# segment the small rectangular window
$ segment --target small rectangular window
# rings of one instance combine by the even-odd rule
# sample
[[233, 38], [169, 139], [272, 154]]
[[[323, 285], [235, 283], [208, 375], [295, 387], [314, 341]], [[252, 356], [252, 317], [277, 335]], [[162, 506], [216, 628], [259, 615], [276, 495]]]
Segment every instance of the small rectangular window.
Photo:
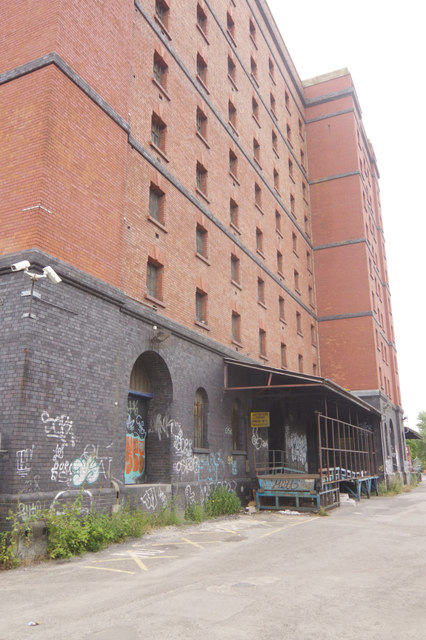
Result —
[[283, 297], [281, 296], [280, 295], [278, 301], [279, 319], [281, 320], [285, 320], [285, 301]]
[[258, 122], [259, 120], [259, 106], [257, 101], [253, 96], [252, 101], [252, 114], [256, 121]]
[[241, 317], [238, 313], [234, 312], [232, 312], [232, 341], [240, 343], [241, 341]]
[[207, 80], [207, 63], [199, 53], [197, 55], [196, 67], [197, 65], [197, 76], [199, 80], [201, 80], [202, 84], [206, 86]]
[[163, 58], [156, 52], [154, 52], [153, 67], [153, 74], [154, 78], [158, 84], [165, 89], [166, 87], [167, 72], [168, 68]]
[[197, 289], [196, 294], [195, 300], [196, 314], [196, 321], [203, 324], [207, 324], [207, 294], [202, 291]]
[[275, 97], [271, 91], [270, 96], [270, 107], [273, 114], [276, 118], [276, 101]]
[[274, 151], [274, 152], [278, 154], [278, 138], [276, 133], [273, 129], [272, 131], [272, 147]]
[[159, 116], [153, 113], [151, 123], [151, 143], [163, 152], [165, 148], [166, 126]]
[[168, 27], [169, 7], [164, 0], [155, 0], [155, 12], [156, 16], [161, 23], [167, 28]]
[[236, 67], [235, 63], [232, 58], [228, 55], [228, 76], [230, 77], [234, 84], [235, 84], [236, 80]]
[[301, 314], [300, 312], [296, 312], [296, 329], [298, 334], [302, 334], [302, 321]]
[[275, 210], [275, 225], [276, 231], [278, 231], [281, 235], [281, 229], [282, 226], [281, 221], [281, 215], [279, 211], [277, 210]]
[[196, 185], [197, 189], [205, 195], [207, 195], [207, 171], [201, 163], [197, 162], [196, 169]]
[[232, 38], [234, 41], [235, 37], [235, 23], [230, 13], [228, 11], [227, 14], [227, 29], [229, 34]]
[[255, 203], [260, 209], [262, 205], [262, 192], [260, 187], [256, 182], [255, 187]]
[[238, 160], [236, 155], [231, 149], [229, 152], [229, 170], [232, 175], [236, 177], [238, 176]]
[[202, 225], [197, 224], [196, 229], [196, 250], [197, 254], [206, 258], [208, 253], [207, 250], [207, 230], [201, 226]]
[[256, 228], [256, 249], [258, 252], [263, 253], [263, 233], [260, 228]]
[[281, 367], [286, 368], [287, 366], [287, 348], [285, 343], [281, 343]]
[[239, 224], [239, 210], [238, 205], [231, 197], [230, 202], [230, 221], [233, 226], [237, 228], [238, 228]]
[[293, 231], [292, 236], [292, 247], [293, 251], [296, 256], [298, 255], [297, 246], [297, 237], [295, 233]]
[[275, 74], [275, 70], [273, 62], [271, 58], [269, 58], [268, 63], [270, 77], [274, 80]]
[[231, 278], [232, 282], [239, 284], [240, 284], [240, 261], [238, 257], [233, 254], [231, 256]]
[[265, 357], [266, 357], [267, 353], [266, 342], [266, 331], [262, 329], [259, 329], [259, 352], [260, 356]]
[[250, 36], [255, 43], [256, 41], [256, 28], [254, 23], [252, 19], [250, 19], [249, 22], [249, 32]]
[[153, 219], [164, 225], [164, 192], [151, 182], [149, 193], [149, 216]]
[[253, 138], [253, 156], [257, 163], [260, 163], [260, 147], [259, 143], [256, 138]]
[[157, 263], [149, 260], [147, 264], [147, 294], [148, 296], [157, 300], [162, 300], [162, 275], [163, 267]]
[[298, 371], [302, 373], [303, 373], [304, 366], [303, 363], [303, 356], [302, 354], [298, 354]]
[[197, 108], [196, 117], [196, 125], [197, 131], [205, 140], [207, 137], [207, 118], [203, 111], [199, 108]]
[[258, 277], [257, 284], [257, 292], [258, 302], [265, 304], [265, 284], [263, 279], [259, 278]]
[[297, 271], [298, 270], [294, 270], [294, 287], [296, 291], [296, 292], [300, 293], [300, 289], [299, 274]]
[[200, 4], [197, 4], [197, 24], [200, 29], [203, 33], [205, 36], [207, 33], [207, 16]]
[[278, 250], [277, 251], [277, 270], [279, 274], [283, 274], [283, 257], [282, 253]]
[[257, 64], [253, 57], [251, 57], [250, 62], [250, 66], [251, 74], [253, 78], [256, 82], [257, 84]]
[[280, 185], [279, 184], [279, 174], [277, 170], [275, 169], [274, 168], [273, 175], [274, 187], [277, 192], [279, 192]]
[[232, 102], [228, 100], [228, 119], [233, 128], [236, 129], [237, 127], [237, 112], [236, 108]]

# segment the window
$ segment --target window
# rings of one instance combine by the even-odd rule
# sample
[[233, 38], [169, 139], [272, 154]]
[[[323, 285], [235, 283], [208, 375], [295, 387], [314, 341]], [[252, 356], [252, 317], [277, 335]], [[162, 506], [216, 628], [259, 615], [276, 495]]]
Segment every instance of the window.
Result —
[[286, 368], [287, 366], [287, 347], [285, 343], [281, 343], [281, 349], [280, 347], [281, 357], [281, 366], [282, 368]]
[[197, 288], [195, 299], [196, 317], [196, 322], [203, 324], [207, 324], [207, 293], [198, 289]]
[[287, 139], [291, 146], [292, 146], [291, 139], [292, 139], [292, 135], [291, 128], [289, 124], [287, 124], [286, 127], [286, 131]]
[[257, 101], [253, 96], [252, 101], [252, 114], [258, 124], [259, 124], [259, 106]]
[[207, 138], [207, 118], [203, 111], [199, 108], [197, 108], [196, 117], [196, 123], [197, 133], [205, 139]]
[[240, 284], [240, 261], [238, 257], [233, 254], [231, 256], [231, 278], [232, 282], [239, 284]]
[[255, 184], [255, 203], [260, 209], [262, 205], [262, 192], [260, 187], [256, 182]]
[[241, 343], [241, 317], [238, 313], [233, 311], [232, 314], [232, 339], [234, 342]]
[[295, 233], [293, 231], [292, 236], [292, 247], [293, 251], [296, 256], [298, 255], [297, 248], [297, 237]]
[[261, 357], [266, 357], [267, 352], [266, 347], [266, 331], [263, 329], [259, 329], [259, 353]]
[[168, 68], [163, 58], [156, 52], [154, 52], [153, 67], [153, 75], [155, 80], [161, 87], [165, 89], [166, 87], [167, 72]]
[[317, 376], [317, 364], [315, 363], [313, 363], [312, 367], [312, 371], [314, 376]]
[[238, 204], [231, 198], [230, 201], [230, 222], [233, 226], [238, 228], [239, 214]]
[[290, 194], [290, 210], [293, 216], [295, 216], [295, 198], [293, 194]]
[[316, 334], [315, 325], [313, 324], [312, 323], [310, 328], [311, 332], [311, 342], [313, 346], [316, 346]]
[[303, 180], [302, 183], [302, 195], [304, 200], [307, 201], [307, 187], [305, 182]]
[[158, 263], [154, 261], [149, 260], [147, 264], [147, 296], [162, 301], [162, 285], [163, 267]]
[[199, 53], [197, 55], [197, 77], [200, 82], [204, 85], [206, 85], [207, 79], [207, 63]]
[[260, 278], [258, 278], [257, 283], [257, 290], [258, 302], [262, 304], [265, 304], [265, 289], [264, 280]]
[[279, 319], [281, 320], [285, 320], [285, 301], [283, 297], [281, 296], [280, 295], [278, 301]]
[[235, 63], [229, 55], [228, 58], [228, 76], [230, 77], [234, 84], [235, 84], [236, 80], [236, 67]]
[[207, 32], [207, 16], [200, 4], [197, 4], [197, 24], [200, 29], [203, 33], [205, 36]]
[[193, 444], [194, 448], [207, 448], [207, 422], [208, 402], [207, 395], [204, 389], [200, 388], [196, 392], [194, 400], [194, 425]]
[[268, 65], [269, 69], [269, 73], [272, 79], [274, 80], [275, 75], [275, 71], [273, 62], [271, 58], [269, 58]]
[[227, 13], [227, 29], [229, 34], [234, 41], [235, 38], [235, 23], [230, 13], [228, 11]]
[[307, 250], [306, 255], [307, 268], [309, 272], [312, 272], [312, 255], [310, 251], [308, 251]]
[[285, 91], [285, 105], [288, 111], [290, 111], [290, 99], [289, 95], [287, 91]]
[[253, 154], [254, 158], [259, 165], [260, 162], [260, 147], [259, 143], [256, 138], [253, 138]]
[[298, 334], [302, 335], [302, 325], [301, 314], [300, 312], [296, 312], [296, 329]]
[[157, 186], [151, 183], [149, 193], [149, 214], [150, 218], [154, 219], [164, 225], [164, 192], [160, 190]]
[[276, 231], [278, 231], [281, 235], [281, 231], [282, 223], [281, 225], [282, 220], [280, 212], [277, 210], [275, 210], [275, 225]]
[[256, 228], [256, 249], [258, 252], [263, 253], [263, 233], [260, 228]]
[[300, 293], [300, 289], [299, 274], [296, 269], [295, 271], [294, 269], [294, 285], [296, 292]]
[[300, 153], [301, 165], [304, 170], [305, 168], [305, 154], [303, 150], [301, 148]]
[[253, 57], [251, 57], [250, 62], [250, 66], [252, 78], [255, 80], [255, 81], [257, 85], [257, 65]]
[[272, 132], [272, 147], [275, 153], [278, 154], [278, 138], [276, 133], [273, 129]]
[[293, 182], [294, 182], [293, 167], [293, 163], [291, 159], [289, 157], [288, 163], [289, 175]]
[[305, 233], [309, 236], [310, 236], [309, 221], [309, 219], [307, 215], [304, 216], [304, 221]]
[[152, 114], [151, 129], [151, 138], [152, 144], [162, 151], [166, 150], [165, 149], [166, 126], [164, 122], [154, 113]]
[[229, 170], [232, 175], [236, 177], [237, 177], [238, 173], [238, 160], [236, 155], [231, 149], [229, 152]]
[[299, 134], [302, 139], [304, 138], [303, 124], [300, 118], [298, 120], [298, 126]]
[[278, 250], [277, 251], [277, 270], [279, 274], [283, 274], [283, 257], [282, 253]]
[[311, 307], [314, 307], [314, 299], [313, 290], [312, 286], [308, 286], [308, 300]]
[[197, 223], [196, 230], [196, 253], [200, 256], [207, 258], [207, 230], [203, 227]]
[[275, 190], [279, 193], [279, 174], [277, 170], [275, 169], [274, 168], [273, 174], [273, 178], [274, 186]]
[[241, 401], [238, 399], [234, 399], [232, 407], [232, 417], [231, 421], [232, 429], [232, 447], [233, 451], [241, 450], [243, 446], [243, 430], [242, 428], [243, 424], [241, 408]]
[[164, 0], [155, 0], [155, 12], [157, 19], [167, 28], [168, 26], [169, 8]]
[[256, 28], [254, 23], [251, 18], [249, 21], [249, 32], [250, 36], [254, 42], [255, 44], [256, 42]]
[[236, 108], [232, 102], [228, 100], [228, 119], [233, 128], [236, 129], [237, 125], [237, 112]]
[[197, 162], [196, 169], [196, 186], [199, 191], [205, 195], [207, 194], [207, 171], [201, 163]]
[[303, 373], [303, 356], [302, 354], [298, 354], [298, 371], [302, 373]]
[[275, 118], [276, 116], [276, 101], [275, 97], [271, 91], [270, 96], [270, 108]]

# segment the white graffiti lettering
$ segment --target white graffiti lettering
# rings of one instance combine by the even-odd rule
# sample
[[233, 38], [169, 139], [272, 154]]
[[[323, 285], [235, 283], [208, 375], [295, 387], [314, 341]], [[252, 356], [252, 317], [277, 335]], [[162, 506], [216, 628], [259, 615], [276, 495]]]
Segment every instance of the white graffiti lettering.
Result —
[[92, 457], [86, 458], [82, 457], [74, 460], [71, 465], [72, 481], [73, 486], [79, 487], [85, 482], [92, 484], [98, 480], [100, 472], [100, 466], [96, 459]]
[[44, 426], [45, 433], [47, 437], [60, 439], [64, 443], [70, 444], [73, 448], [75, 445], [75, 439], [73, 431], [73, 423], [67, 415], [60, 415], [52, 419], [47, 411], [43, 411], [41, 414], [41, 419]]
[[263, 439], [259, 434], [258, 428], [254, 428], [253, 431], [251, 441], [256, 450], [260, 450], [263, 448], [268, 448], [268, 441]]
[[23, 477], [27, 476], [31, 471], [31, 464], [34, 448], [33, 444], [32, 447], [25, 449], [20, 450], [16, 452], [16, 457], [17, 475]]

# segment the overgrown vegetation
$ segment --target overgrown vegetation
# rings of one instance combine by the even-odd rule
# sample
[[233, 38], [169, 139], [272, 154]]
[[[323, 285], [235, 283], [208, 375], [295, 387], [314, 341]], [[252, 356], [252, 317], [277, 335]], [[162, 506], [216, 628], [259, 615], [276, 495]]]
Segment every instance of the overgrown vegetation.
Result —
[[[48, 510], [37, 513], [24, 523], [20, 522], [16, 514], [11, 513], [9, 519], [12, 523], [11, 531], [0, 533], [0, 569], [9, 569], [19, 565], [18, 548], [19, 538], [25, 535], [27, 539], [31, 540], [31, 521], [42, 520], [45, 524], [48, 534], [48, 542], [47, 553], [49, 558], [57, 558], [68, 559], [77, 555], [82, 555], [88, 551], [96, 552], [115, 542], [121, 542], [130, 537], [140, 537], [153, 528], [183, 524], [173, 504], [166, 505], [161, 511], [150, 514], [137, 509], [131, 510], [129, 506], [111, 515], [92, 511], [82, 514], [82, 498], [81, 493], [71, 505], [61, 505], [61, 511]], [[238, 512], [242, 506], [236, 494], [223, 488], [214, 489], [204, 505], [192, 503], [186, 508], [185, 517], [186, 521], [199, 522], [205, 519]]]
[[409, 492], [418, 485], [418, 481], [416, 476], [412, 476], [412, 482], [409, 484], [404, 484], [400, 474], [396, 473], [388, 485], [387, 486], [386, 481], [379, 482], [378, 489], [379, 496], [394, 496], [399, 494], [403, 492]]

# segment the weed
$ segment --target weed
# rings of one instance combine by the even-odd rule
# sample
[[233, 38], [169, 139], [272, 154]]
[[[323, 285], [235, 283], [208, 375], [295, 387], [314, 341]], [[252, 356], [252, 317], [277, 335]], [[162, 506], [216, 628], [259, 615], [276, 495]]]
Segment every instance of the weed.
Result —
[[216, 487], [210, 494], [205, 504], [205, 511], [207, 516], [211, 518], [217, 517], [223, 515], [230, 515], [239, 512], [241, 508], [241, 502], [235, 492], [229, 491], [224, 487]]
[[318, 513], [318, 515], [324, 517], [324, 516], [328, 516], [330, 515], [328, 511], [326, 510], [324, 506], [320, 506]]
[[185, 520], [187, 521], [199, 523], [203, 521], [206, 517], [204, 506], [201, 504], [192, 502], [187, 505], [185, 512]]

